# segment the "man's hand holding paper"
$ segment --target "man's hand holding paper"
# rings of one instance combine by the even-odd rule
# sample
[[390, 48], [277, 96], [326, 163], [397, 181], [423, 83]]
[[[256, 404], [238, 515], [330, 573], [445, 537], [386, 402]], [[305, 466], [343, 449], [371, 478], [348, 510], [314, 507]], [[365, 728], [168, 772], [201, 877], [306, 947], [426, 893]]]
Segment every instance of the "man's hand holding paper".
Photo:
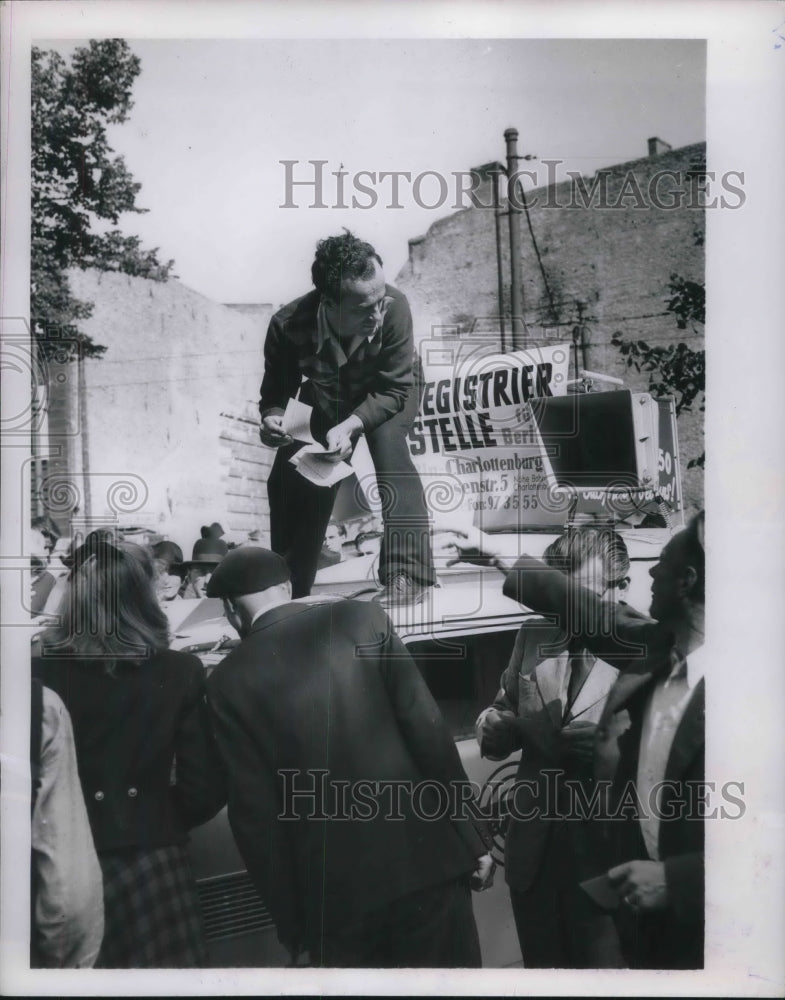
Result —
[[280, 408], [268, 411], [263, 418], [260, 429], [260, 438], [263, 444], [269, 447], [278, 448], [292, 443], [292, 437], [284, 430], [284, 412]]
[[350, 415], [349, 417], [329, 430], [326, 435], [327, 447], [327, 452], [336, 456], [332, 461], [343, 461], [351, 455], [353, 442], [363, 429], [362, 421], [354, 415]]

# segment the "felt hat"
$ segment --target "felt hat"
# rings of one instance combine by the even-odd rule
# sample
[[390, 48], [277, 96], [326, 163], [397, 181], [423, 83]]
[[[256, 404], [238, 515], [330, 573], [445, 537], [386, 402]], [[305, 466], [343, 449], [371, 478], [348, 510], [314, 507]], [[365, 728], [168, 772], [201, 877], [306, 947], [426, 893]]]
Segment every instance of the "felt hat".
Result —
[[250, 546], [236, 548], [229, 553], [212, 575], [206, 589], [207, 597], [234, 598], [263, 591], [271, 587], [290, 580], [290, 570], [283, 558], [270, 550]]
[[181, 564], [185, 568], [201, 565], [216, 565], [221, 562], [228, 552], [228, 546], [224, 541], [218, 538], [200, 538], [194, 543], [191, 560], [185, 561]]

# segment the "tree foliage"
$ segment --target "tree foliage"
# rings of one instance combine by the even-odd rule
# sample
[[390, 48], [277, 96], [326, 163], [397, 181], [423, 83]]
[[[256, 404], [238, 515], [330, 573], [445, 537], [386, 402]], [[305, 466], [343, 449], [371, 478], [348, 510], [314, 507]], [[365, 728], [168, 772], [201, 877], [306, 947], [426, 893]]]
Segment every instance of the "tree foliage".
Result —
[[66, 269], [76, 267], [118, 271], [162, 281], [168, 278], [174, 262], [160, 263], [156, 250], [143, 251], [138, 237], [125, 235], [116, 227], [122, 214], [146, 212], [135, 203], [141, 185], [134, 181], [122, 157], [113, 153], [107, 138], [107, 126], [125, 122], [133, 105], [131, 95], [133, 84], [140, 71], [140, 62], [123, 39], [106, 39], [76, 49], [69, 64], [56, 52], [32, 48], [31, 186], [31, 313], [34, 336], [44, 356], [99, 356], [106, 350], [79, 331], [79, 321], [90, 317], [92, 304], [73, 297], [67, 278]]
[[[612, 338], [612, 342], [626, 359], [627, 368], [649, 373], [649, 391], [656, 395], [674, 395], [676, 415], [692, 409], [697, 399], [699, 411], [705, 409], [705, 350], [694, 350], [683, 342], [661, 346], [653, 346], [642, 340], [629, 340], [617, 331]], [[665, 309], [675, 317], [677, 329], [684, 330], [690, 328], [697, 334], [705, 322], [705, 286], [672, 273], [668, 288], [670, 296]], [[704, 466], [706, 456], [704, 452], [688, 462], [688, 467]]]

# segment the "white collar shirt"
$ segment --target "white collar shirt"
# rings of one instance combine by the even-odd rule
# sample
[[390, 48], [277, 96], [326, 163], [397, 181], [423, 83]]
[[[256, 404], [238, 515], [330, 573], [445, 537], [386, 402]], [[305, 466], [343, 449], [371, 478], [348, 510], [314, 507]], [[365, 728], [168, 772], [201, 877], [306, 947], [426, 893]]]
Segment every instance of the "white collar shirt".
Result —
[[637, 776], [637, 791], [641, 829], [647, 852], [651, 860], [660, 860], [658, 843], [660, 823], [659, 806], [659, 795], [676, 732], [695, 689], [705, 672], [705, 657], [702, 647], [690, 653], [686, 661], [676, 649], [672, 650], [671, 657], [673, 665], [668, 677], [661, 680], [655, 685], [644, 712]]

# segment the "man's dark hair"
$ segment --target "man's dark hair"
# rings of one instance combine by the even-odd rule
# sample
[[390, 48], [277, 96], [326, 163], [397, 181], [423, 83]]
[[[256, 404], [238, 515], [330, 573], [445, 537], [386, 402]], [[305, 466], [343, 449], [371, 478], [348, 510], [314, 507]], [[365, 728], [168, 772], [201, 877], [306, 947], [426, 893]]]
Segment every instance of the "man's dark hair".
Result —
[[600, 561], [602, 569], [604, 587], [618, 584], [628, 576], [630, 568], [629, 555], [623, 538], [611, 526], [597, 525], [582, 525], [568, 529], [546, 549], [543, 558], [546, 564], [565, 573], [574, 573], [596, 556]]
[[374, 272], [374, 260], [382, 267], [382, 259], [371, 245], [360, 240], [346, 228], [343, 235], [330, 237], [318, 242], [311, 272], [313, 283], [319, 292], [334, 301], [338, 301], [342, 283], [347, 280], [353, 281], [369, 279]]
[[32, 522], [32, 528], [44, 535], [50, 550], [54, 548], [61, 535], [61, 533], [55, 521], [48, 515], [43, 515], [34, 518]]
[[684, 545], [683, 552], [685, 563], [694, 569], [696, 574], [696, 581], [691, 596], [694, 601], [701, 602], [705, 601], [705, 571], [704, 532], [705, 512], [701, 511], [691, 519], [681, 534]]
[[383, 538], [384, 532], [377, 530], [370, 530], [368, 531], [360, 532], [353, 541], [357, 550], [359, 553], [361, 547], [365, 542]]

